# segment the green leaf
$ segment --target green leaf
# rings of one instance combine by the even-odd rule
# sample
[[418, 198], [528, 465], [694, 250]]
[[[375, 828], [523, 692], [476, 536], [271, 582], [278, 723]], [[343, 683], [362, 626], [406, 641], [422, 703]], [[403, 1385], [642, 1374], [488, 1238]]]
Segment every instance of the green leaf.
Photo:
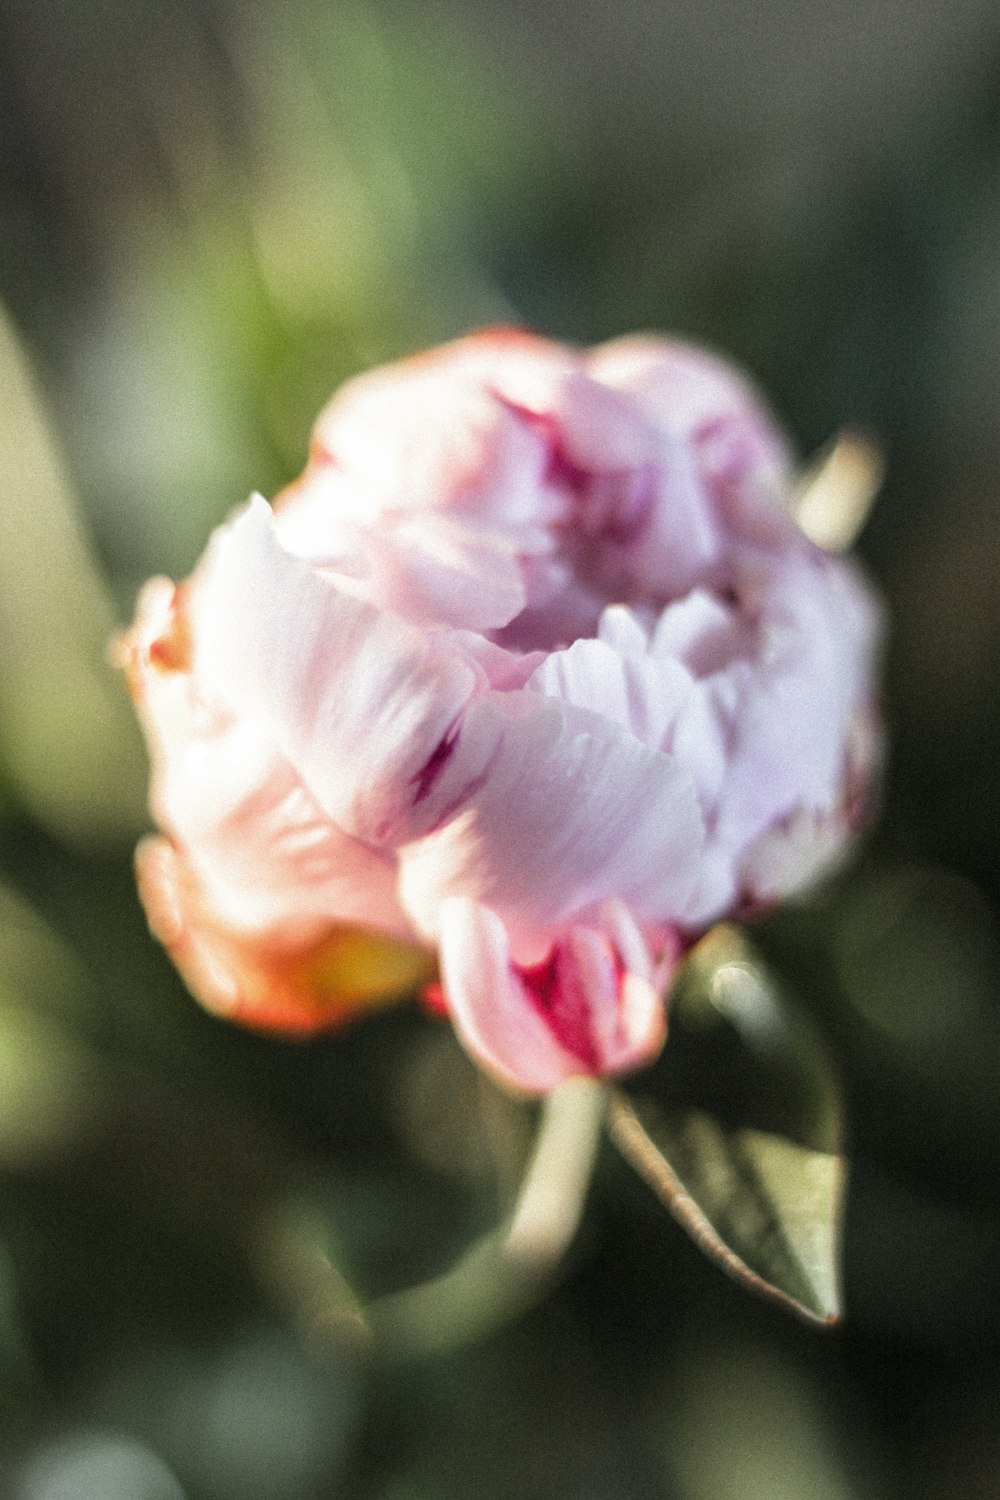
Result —
[[616, 1145], [710, 1258], [746, 1287], [774, 1299], [808, 1321], [829, 1325], [840, 1317], [839, 1246], [846, 1168], [840, 1148], [841, 1116], [835, 1077], [823, 1043], [805, 1016], [767, 970], [743, 934], [728, 926], [714, 929], [692, 953], [671, 1006], [671, 1033], [661, 1062], [626, 1093], [620, 1090], [611, 1101], [607, 1122]]
[[844, 1180], [843, 1158], [831, 1153], [813, 1151], [781, 1137], [758, 1131], [727, 1132], [710, 1116], [693, 1111], [660, 1118], [647, 1130], [623, 1093], [612, 1099], [607, 1120], [613, 1140], [709, 1258], [748, 1289], [775, 1300], [806, 1320], [832, 1325], [842, 1312], [838, 1268], [838, 1240]]

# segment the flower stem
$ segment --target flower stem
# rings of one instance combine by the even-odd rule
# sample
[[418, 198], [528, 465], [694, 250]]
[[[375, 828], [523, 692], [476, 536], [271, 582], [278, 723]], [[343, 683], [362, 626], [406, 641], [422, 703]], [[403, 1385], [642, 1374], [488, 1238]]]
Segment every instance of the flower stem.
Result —
[[498, 1227], [481, 1238], [446, 1272], [417, 1286], [377, 1299], [366, 1308], [366, 1319], [377, 1344], [389, 1357], [418, 1355], [447, 1350], [479, 1338], [513, 1318], [531, 1304], [561, 1260], [578, 1228], [593, 1170], [603, 1120], [605, 1088], [593, 1079], [574, 1079], [564, 1084], [545, 1099], [532, 1155], [511, 1213]]

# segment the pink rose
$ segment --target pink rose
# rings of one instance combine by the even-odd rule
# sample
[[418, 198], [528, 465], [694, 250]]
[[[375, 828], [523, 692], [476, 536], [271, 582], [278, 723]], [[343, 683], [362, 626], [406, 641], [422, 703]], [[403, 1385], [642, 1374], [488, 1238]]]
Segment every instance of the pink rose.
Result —
[[186, 584], [149, 583], [124, 646], [130, 680], [153, 752], [152, 812], [163, 833], [139, 850], [140, 887], [153, 925], [203, 1003], [253, 1025], [308, 1032], [431, 978], [436, 953], [444, 1002], [466, 1047], [497, 1076], [528, 1092], [544, 1092], [571, 1075], [616, 1073], [649, 1061], [664, 1040], [664, 987], [681, 950], [712, 921], [795, 893], [836, 859], [860, 817], [877, 749], [871, 686], [879, 613], [852, 566], [813, 547], [790, 517], [788, 450], [750, 385], [716, 357], [678, 342], [637, 336], [582, 353], [517, 331], [492, 331], [350, 382], [319, 416], [306, 472], [271, 508], [257, 496], [220, 529]]

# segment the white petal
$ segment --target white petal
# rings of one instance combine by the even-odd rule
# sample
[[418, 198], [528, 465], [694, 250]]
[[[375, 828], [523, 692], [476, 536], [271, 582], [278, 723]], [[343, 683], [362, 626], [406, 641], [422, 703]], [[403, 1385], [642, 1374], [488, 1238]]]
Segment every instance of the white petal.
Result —
[[[499, 528], [490, 529], [434, 514], [403, 518], [392, 527], [374, 528], [363, 539], [373, 579], [366, 595], [369, 601], [424, 626], [444, 625], [480, 631], [502, 628], [524, 608], [527, 595], [517, 552]], [[519, 539], [522, 551], [528, 538]]]
[[747, 378], [726, 361], [707, 350], [680, 340], [641, 335], [624, 337], [593, 349], [586, 358], [590, 375], [613, 389], [630, 394], [657, 425], [688, 437], [723, 417], [751, 422], [760, 453], [787, 471], [788, 456], [784, 442], [759, 394]]
[[818, 810], [835, 803], [843, 771], [845, 739], [868, 666], [867, 654], [859, 653], [841, 614], [836, 564], [803, 546], [770, 569], [766, 581], [767, 611], [752, 658], [725, 671], [706, 683], [723, 721], [729, 746], [729, 765], [719, 805], [718, 839], [736, 851], [801, 804]]
[[681, 659], [698, 677], [716, 671], [746, 650], [752, 639], [752, 627], [729, 605], [706, 590], [697, 588], [664, 609], [656, 624], [650, 649], [654, 656]]
[[622, 656], [645, 657], [649, 649], [649, 637], [648, 632], [634, 610], [626, 605], [618, 604], [607, 607], [601, 614], [598, 630], [598, 638]]
[[744, 887], [755, 899], [769, 903], [797, 893], [834, 868], [847, 849], [848, 835], [846, 820], [838, 808], [822, 814], [800, 808], [774, 827], [769, 829], [750, 847], [742, 861], [740, 873]]

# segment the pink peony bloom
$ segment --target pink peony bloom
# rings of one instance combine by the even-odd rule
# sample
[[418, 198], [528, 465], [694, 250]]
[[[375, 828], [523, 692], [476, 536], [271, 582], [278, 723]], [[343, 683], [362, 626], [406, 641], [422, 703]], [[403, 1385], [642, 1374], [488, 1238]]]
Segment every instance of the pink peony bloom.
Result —
[[683, 343], [637, 336], [582, 353], [517, 331], [490, 331], [350, 382], [319, 416], [305, 474], [270, 507], [257, 496], [216, 533], [194, 575], [180, 587], [153, 580], [122, 649], [153, 757], [152, 812], [163, 833], [139, 850], [140, 885], [152, 924], [202, 1002], [252, 1025], [309, 1032], [432, 978], [437, 955], [441, 995], [465, 1046], [495, 1075], [524, 1091], [544, 1092], [571, 1075], [616, 1073], [648, 1062], [663, 1043], [665, 986], [682, 949], [718, 917], [763, 907], [801, 889], [838, 858], [861, 814], [878, 749], [871, 690], [879, 612], [855, 570], [807, 542], [789, 513], [790, 460], [783, 440], [749, 384], [719, 359]]

